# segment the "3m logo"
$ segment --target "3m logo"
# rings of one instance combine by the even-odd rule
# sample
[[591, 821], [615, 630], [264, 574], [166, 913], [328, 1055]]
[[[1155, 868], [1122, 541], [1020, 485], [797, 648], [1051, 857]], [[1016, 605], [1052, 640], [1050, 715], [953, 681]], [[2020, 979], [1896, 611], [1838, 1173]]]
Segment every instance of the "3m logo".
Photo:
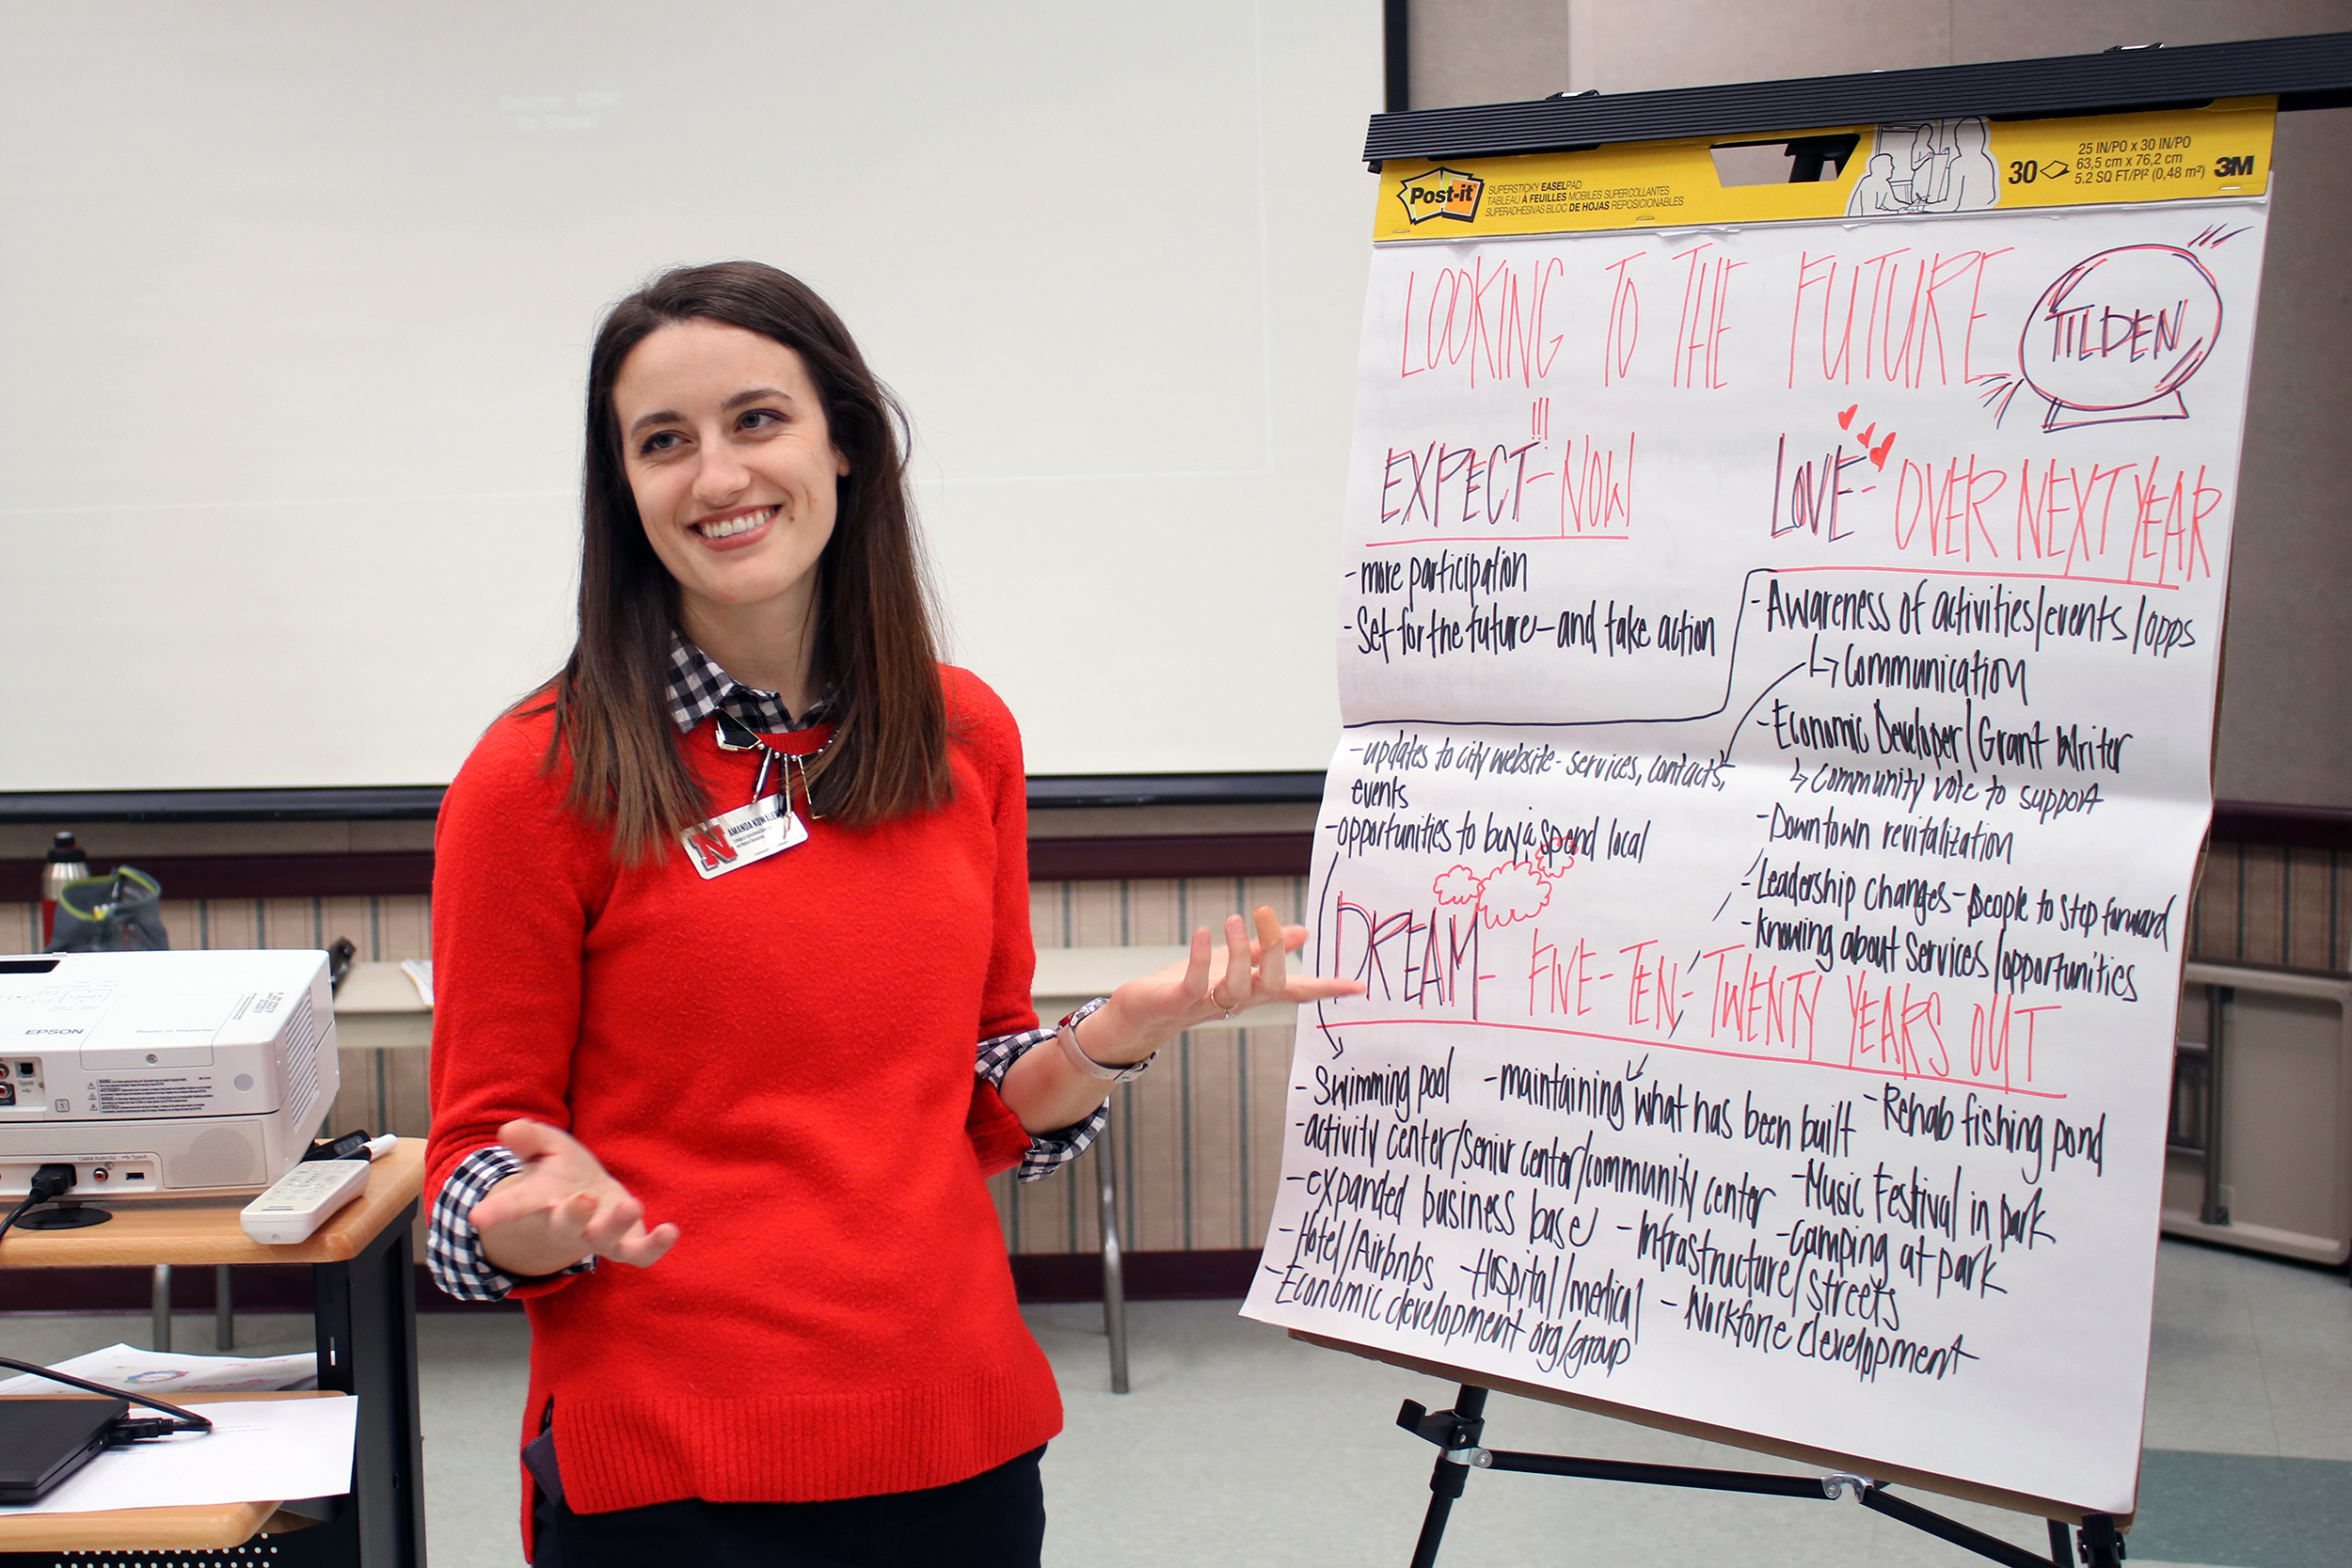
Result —
[[2224, 156], [2216, 160], [2215, 174], [2219, 177], [2251, 177], [2255, 172], [2256, 158], [2251, 155], [2238, 156]]
[[1469, 223], [1475, 219], [1485, 185], [1482, 177], [1442, 166], [1400, 182], [1396, 197], [1404, 206], [1409, 222], [1416, 225], [1432, 218], [1442, 217]]
[[738, 851], [723, 831], [704, 824], [691, 830], [685, 834], [687, 847], [699, 860], [705, 872], [714, 870], [738, 859]]

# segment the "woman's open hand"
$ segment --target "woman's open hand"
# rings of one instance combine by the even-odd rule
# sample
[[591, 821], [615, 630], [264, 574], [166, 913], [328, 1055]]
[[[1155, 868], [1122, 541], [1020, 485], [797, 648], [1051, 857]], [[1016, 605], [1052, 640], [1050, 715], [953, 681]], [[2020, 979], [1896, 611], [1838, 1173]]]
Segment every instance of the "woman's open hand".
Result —
[[675, 1225], [644, 1226], [643, 1205], [605, 1170], [584, 1146], [565, 1132], [541, 1122], [519, 1118], [501, 1128], [501, 1142], [524, 1161], [524, 1169], [497, 1182], [470, 1212], [487, 1259], [509, 1275], [536, 1276], [557, 1273], [593, 1255], [644, 1267], [658, 1260], [679, 1237]]
[[[1103, 1005], [1075, 1026], [1079, 1051], [1101, 1067], [1120, 1067], [1138, 1062], [1184, 1031], [1259, 1006], [1313, 1002], [1364, 991], [1357, 981], [1293, 974], [1287, 956], [1305, 942], [1305, 927], [1280, 925], [1272, 908], [1254, 911], [1255, 933], [1238, 913], [1228, 918], [1221, 950], [1205, 927], [1195, 930], [1186, 959], [1120, 985]], [[1030, 1050], [1012, 1065], [1000, 1086], [1006, 1101], [1029, 1132], [1041, 1132], [1073, 1125], [1101, 1104], [1107, 1091], [1105, 1081], [1081, 1073], [1059, 1050]]]
[[1237, 913], [1227, 918], [1221, 948], [1213, 942], [1207, 927], [1195, 929], [1186, 960], [1122, 984], [1081, 1027], [1081, 1046], [1088, 1055], [1108, 1067], [1141, 1060], [1184, 1031], [1256, 1007], [1279, 1004], [1297, 1005], [1362, 992], [1365, 987], [1355, 981], [1291, 974], [1287, 956], [1305, 942], [1306, 927], [1280, 925], [1272, 908], [1262, 906], [1253, 912], [1255, 929]]
[[1208, 927], [1195, 929], [1186, 960], [1120, 985], [1089, 1024], [1101, 1021], [1106, 1027], [1088, 1031], [1089, 1054], [1098, 1036], [1116, 1036], [1118, 1043], [1104, 1041], [1113, 1053], [1095, 1057], [1106, 1064], [1139, 1059], [1187, 1029], [1263, 1006], [1300, 1004], [1363, 992], [1359, 982], [1291, 974], [1287, 955], [1303, 945], [1307, 933], [1303, 926], [1282, 926], [1270, 906], [1253, 911], [1254, 931], [1239, 913], [1227, 917], [1222, 947], [1214, 943]]

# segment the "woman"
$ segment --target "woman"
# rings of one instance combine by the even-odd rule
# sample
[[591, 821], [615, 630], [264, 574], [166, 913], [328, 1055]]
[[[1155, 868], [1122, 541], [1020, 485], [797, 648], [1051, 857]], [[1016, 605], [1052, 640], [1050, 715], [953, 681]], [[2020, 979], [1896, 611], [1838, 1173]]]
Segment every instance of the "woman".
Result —
[[1197, 930], [1187, 962], [1125, 985], [1047, 1031], [1031, 1013], [1024, 773], [1011, 716], [976, 677], [937, 664], [907, 506], [897, 414], [830, 309], [792, 277], [741, 261], [670, 273], [614, 309], [597, 336], [589, 374], [579, 643], [557, 680], [490, 728], [449, 790], [437, 833], [432, 1267], [454, 1294], [526, 1297], [532, 1323], [525, 1527], [537, 1563], [1036, 1563], [1043, 1519], [1036, 1462], [1061, 1418], [1050, 1370], [1019, 1319], [986, 1175], [1019, 1164], [1033, 1178], [1075, 1156], [1099, 1127], [1107, 1090], [1181, 1030], [1248, 1006], [1330, 997], [1357, 988], [1287, 973], [1303, 929], [1230, 918], [1221, 953]]

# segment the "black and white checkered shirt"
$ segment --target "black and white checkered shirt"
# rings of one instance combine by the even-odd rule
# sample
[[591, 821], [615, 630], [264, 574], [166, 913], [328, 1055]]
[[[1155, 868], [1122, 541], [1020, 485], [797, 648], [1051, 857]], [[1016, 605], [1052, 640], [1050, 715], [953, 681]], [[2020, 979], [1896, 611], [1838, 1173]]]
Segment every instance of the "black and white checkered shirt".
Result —
[[[459, 1163], [436, 1200], [428, 1228], [425, 1260], [436, 1282], [453, 1297], [487, 1301], [502, 1299], [522, 1282], [495, 1269], [485, 1256], [470, 1212], [497, 1182], [523, 1169], [524, 1162], [505, 1146], [494, 1145], [477, 1150]], [[667, 697], [673, 718], [682, 734], [721, 714], [757, 733], [791, 733], [831, 719], [836, 705], [831, 688], [798, 718], [789, 713], [778, 694], [741, 686], [691, 642], [674, 631]], [[1035, 1135], [1018, 1168], [1018, 1179], [1026, 1181], [1043, 1179], [1085, 1151], [1107, 1122], [1108, 1102], [1079, 1122], [1057, 1132]], [[1028, 1051], [1055, 1038], [1056, 1029], [1041, 1028], [978, 1041], [975, 1072], [1000, 1085], [1010, 1066]], [[1100, 997], [1070, 1016], [1073, 1022], [1104, 1005]], [[594, 1258], [562, 1272], [576, 1273], [594, 1269]]]
[[804, 713], [795, 719], [777, 693], [742, 686], [678, 632], [673, 630], [667, 699], [673, 720], [683, 735], [716, 714], [724, 713], [754, 732], [768, 734], [793, 733], [831, 719], [835, 706], [834, 690], [829, 686]]

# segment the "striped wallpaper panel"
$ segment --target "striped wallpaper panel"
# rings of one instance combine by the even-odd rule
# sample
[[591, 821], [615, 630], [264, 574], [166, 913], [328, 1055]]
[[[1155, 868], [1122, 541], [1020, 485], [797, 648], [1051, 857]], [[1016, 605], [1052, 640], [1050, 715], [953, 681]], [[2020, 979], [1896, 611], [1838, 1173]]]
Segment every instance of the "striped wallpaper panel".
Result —
[[[1278, 1175], [1293, 1029], [1211, 1029], [1178, 1037], [1139, 1081], [1113, 1091], [1114, 1144], [1120, 1165], [1122, 1245], [1136, 1251], [1233, 1249], [1262, 1245]], [[1304, 877], [1032, 882], [1032, 929], [1039, 947], [1179, 944], [1197, 925], [1218, 931], [1226, 915], [1269, 905], [1285, 923], [1302, 920], [1308, 886]], [[1080, 1252], [1099, 1248], [1099, 1180], [1089, 1158], [1056, 1179], [1025, 1184], [1005, 1174], [992, 1182], [1009, 1248], [1016, 1253]]]
[[[1125, 1243], [1131, 1250], [1220, 1249], [1260, 1245], [1271, 1206], [1293, 1030], [1210, 1030], [1179, 1037], [1138, 1083], [1116, 1091]], [[1304, 878], [1033, 883], [1031, 914], [1039, 946], [1180, 943], [1196, 923], [1218, 927], [1226, 913], [1271, 904], [1286, 922], [1300, 919]], [[163, 919], [174, 947], [319, 947], [348, 935], [364, 961], [391, 961], [431, 955], [430, 901], [421, 896], [165, 900]], [[1003, 1176], [991, 1184], [1012, 1250], [1038, 1253], [1092, 1250], [1099, 1245], [1097, 1180], [1091, 1157], [1046, 1181], [1024, 1184]], [[343, 1052], [343, 1080], [329, 1124], [421, 1136], [430, 1126], [424, 1050]], [[21, 904], [0, 915], [0, 945], [29, 952], [35, 945], [35, 908]]]
[[2186, 941], [2191, 957], [2203, 961], [2337, 973], [2352, 972], [2352, 887], [2347, 887], [2344, 851], [2225, 843], [2215, 843], [2204, 859]]
[[[1124, 1245], [1136, 1251], [1248, 1248], [1262, 1245], [1278, 1174], [1293, 1030], [1208, 1030], [1178, 1037], [1142, 1079], [1115, 1092], [1114, 1110], [1122, 1194]], [[2211, 847], [2185, 925], [2190, 958], [2213, 961], [2351, 974], [2352, 893], [2340, 852], [2221, 843]], [[1038, 946], [1166, 945], [1184, 942], [1194, 925], [1219, 927], [1225, 914], [1269, 903], [1285, 921], [1301, 920], [1308, 888], [1304, 877], [1033, 882], [1032, 925]], [[422, 896], [165, 901], [164, 921], [175, 947], [314, 947], [349, 935], [363, 959], [388, 961], [430, 956], [430, 902]], [[1006, 1175], [991, 1183], [1009, 1248], [1020, 1253], [1086, 1252], [1099, 1246], [1097, 1179], [1091, 1156], [1050, 1180], [1021, 1185]], [[428, 1125], [424, 1051], [348, 1052], [331, 1124], [422, 1134]], [[0, 945], [28, 951], [35, 945], [32, 906], [0, 911]]]

